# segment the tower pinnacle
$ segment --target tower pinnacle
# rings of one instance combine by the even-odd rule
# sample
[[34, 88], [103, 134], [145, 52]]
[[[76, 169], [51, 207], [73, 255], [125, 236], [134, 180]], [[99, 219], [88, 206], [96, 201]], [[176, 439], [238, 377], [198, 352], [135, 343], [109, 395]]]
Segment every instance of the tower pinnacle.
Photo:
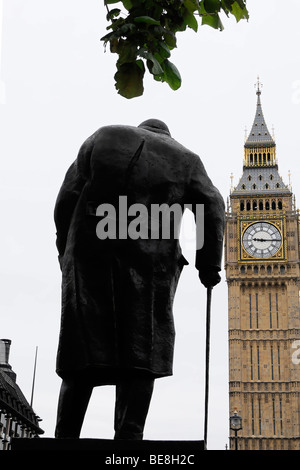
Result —
[[257, 77], [257, 81], [255, 85], [253, 86], [255, 86], [257, 91], [256, 92], [257, 95], [259, 96], [261, 93], [261, 87], [264, 85], [260, 82], [259, 77], [258, 75]]

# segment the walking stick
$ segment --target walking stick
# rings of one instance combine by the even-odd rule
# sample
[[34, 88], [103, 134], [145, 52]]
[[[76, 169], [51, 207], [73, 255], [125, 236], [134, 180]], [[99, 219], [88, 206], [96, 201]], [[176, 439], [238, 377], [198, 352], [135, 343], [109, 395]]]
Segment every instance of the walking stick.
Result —
[[206, 317], [206, 349], [205, 372], [205, 409], [204, 432], [204, 448], [207, 449], [207, 439], [208, 417], [208, 408], [209, 386], [209, 366], [210, 344], [210, 325], [211, 303], [212, 287], [208, 285], [207, 290], [207, 294]]

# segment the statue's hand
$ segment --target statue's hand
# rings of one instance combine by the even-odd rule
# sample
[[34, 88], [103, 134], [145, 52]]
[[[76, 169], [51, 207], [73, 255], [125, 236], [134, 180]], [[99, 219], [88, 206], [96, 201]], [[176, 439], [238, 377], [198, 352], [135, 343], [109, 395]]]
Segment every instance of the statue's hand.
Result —
[[213, 287], [218, 284], [221, 280], [221, 278], [218, 271], [216, 270], [210, 269], [208, 269], [204, 271], [199, 271], [199, 277], [202, 284], [206, 287]]

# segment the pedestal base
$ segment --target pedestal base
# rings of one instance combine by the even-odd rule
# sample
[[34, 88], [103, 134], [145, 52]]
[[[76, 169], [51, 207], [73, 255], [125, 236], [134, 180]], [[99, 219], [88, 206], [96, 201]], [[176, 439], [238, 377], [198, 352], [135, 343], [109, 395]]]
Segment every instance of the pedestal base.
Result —
[[140, 467], [149, 464], [190, 464], [195, 465], [203, 460], [203, 455], [201, 451], [205, 450], [204, 441], [149, 441], [145, 440], [139, 441], [97, 439], [66, 439], [40, 438], [28, 439], [16, 438], [11, 440], [11, 451], [70, 451], [74, 452], [81, 451], [96, 451], [99, 458], [98, 462], [105, 464], [127, 464]]

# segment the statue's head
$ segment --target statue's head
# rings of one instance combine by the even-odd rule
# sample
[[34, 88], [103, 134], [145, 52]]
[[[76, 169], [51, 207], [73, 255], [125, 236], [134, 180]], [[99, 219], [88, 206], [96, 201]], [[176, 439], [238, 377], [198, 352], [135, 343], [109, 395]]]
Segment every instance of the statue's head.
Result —
[[163, 121], [156, 119], [148, 119], [140, 124], [138, 127], [143, 128], [154, 131], [156, 130], [162, 133], [166, 134], [170, 136], [170, 132], [168, 127]]

